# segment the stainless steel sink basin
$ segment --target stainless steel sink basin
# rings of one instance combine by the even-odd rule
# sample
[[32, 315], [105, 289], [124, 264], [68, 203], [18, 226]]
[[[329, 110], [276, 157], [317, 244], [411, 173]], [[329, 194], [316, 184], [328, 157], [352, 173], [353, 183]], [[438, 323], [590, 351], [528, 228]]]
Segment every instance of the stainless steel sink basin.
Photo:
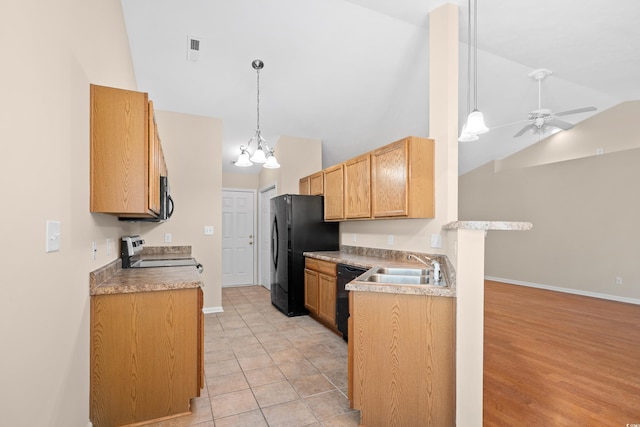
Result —
[[429, 276], [429, 270], [420, 268], [378, 268], [375, 274], [388, 275], [413, 276]]
[[421, 275], [412, 275], [390, 274], [380, 274], [376, 273], [371, 275], [367, 277], [366, 281], [372, 282], [394, 284], [404, 284], [421, 285], [425, 285], [429, 284], [429, 277], [427, 274]]

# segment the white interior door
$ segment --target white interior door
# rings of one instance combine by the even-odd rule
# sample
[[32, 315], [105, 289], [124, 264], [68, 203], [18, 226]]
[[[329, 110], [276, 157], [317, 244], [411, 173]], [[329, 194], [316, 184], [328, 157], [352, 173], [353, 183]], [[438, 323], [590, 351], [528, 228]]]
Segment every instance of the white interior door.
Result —
[[259, 266], [258, 283], [270, 290], [270, 232], [270, 199], [277, 195], [275, 186], [260, 191], [259, 200], [259, 235], [258, 266]]
[[251, 191], [237, 191], [223, 190], [222, 195], [222, 286], [250, 285], [254, 283], [254, 203], [255, 193]]

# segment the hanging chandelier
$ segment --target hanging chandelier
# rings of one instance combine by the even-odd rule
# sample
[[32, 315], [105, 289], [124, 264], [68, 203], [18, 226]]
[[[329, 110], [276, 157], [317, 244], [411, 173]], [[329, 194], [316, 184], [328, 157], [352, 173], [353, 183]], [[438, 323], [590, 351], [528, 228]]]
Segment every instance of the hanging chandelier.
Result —
[[[274, 154], [274, 150], [269, 147], [265, 139], [261, 136], [260, 123], [260, 103], [259, 74], [264, 65], [262, 60], [257, 59], [252, 62], [252, 67], [256, 70], [257, 76], [257, 121], [255, 135], [248, 141], [247, 145], [240, 145], [240, 153], [235, 165], [241, 167], [246, 167], [251, 166], [255, 163], [262, 164], [264, 168], [274, 169], [280, 166]], [[251, 153], [250, 149], [254, 140], [256, 145], [255, 151]]]
[[474, 17], [473, 30], [474, 34], [473, 41], [473, 56], [474, 60], [473, 68], [474, 88], [473, 92], [474, 104], [474, 110], [469, 113], [470, 105], [471, 69], [471, 4], [471, 0], [468, 1], [469, 8], [468, 15], [468, 51], [467, 60], [468, 64], [467, 109], [468, 116], [466, 122], [463, 126], [459, 140], [461, 142], [477, 141], [479, 135], [489, 131], [484, 122], [483, 114], [477, 108], [477, 18], [477, 0], [473, 0], [473, 9]]

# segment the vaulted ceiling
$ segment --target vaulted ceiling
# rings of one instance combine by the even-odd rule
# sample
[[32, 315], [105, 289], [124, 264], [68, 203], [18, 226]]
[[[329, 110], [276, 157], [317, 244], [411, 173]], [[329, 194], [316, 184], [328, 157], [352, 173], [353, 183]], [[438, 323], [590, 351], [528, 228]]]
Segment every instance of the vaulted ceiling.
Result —
[[[262, 59], [266, 65], [260, 73], [260, 128], [272, 147], [281, 135], [322, 139], [324, 167], [408, 135], [428, 136], [428, 13], [445, 2], [436, 0], [121, 0], [131, 49], [138, 89], [149, 92], [157, 109], [216, 117], [223, 120], [223, 171], [257, 173], [260, 167], [240, 168], [233, 166], [240, 144], [246, 144], [256, 129], [256, 72], [251, 66], [252, 59]], [[591, 105], [602, 111], [625, 100], [640, 99], [640, 24], [640, 0], [543, 0], [531, 1], [478, 0], [478, 106], [491, 130], [475, 142], [459, 143], [459, 173], [464, 173], [489, 161], [503, 158], [540, 140], [540, 134], [513, 138], [530, 112], [538, 107], [538, 84], [527, 75], [534, 69], [547, 68], [554, 73], [543, 82], [542, 106], [557, 112]], [[467, 115], [467, 0], [453, 1], [460, 6], [460, 59], [459, 122], [461, 127]], [[199, 61], [187, 60], [187, 36], [200, 39]], [[562, 117], [573, 124], [583, 120], [598, 111]]]

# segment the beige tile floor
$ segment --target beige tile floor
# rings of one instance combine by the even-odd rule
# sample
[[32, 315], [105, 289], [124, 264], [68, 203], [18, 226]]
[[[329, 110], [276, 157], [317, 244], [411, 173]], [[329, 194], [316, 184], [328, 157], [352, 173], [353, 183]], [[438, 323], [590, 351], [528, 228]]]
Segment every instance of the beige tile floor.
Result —
[[344, 340], [307, 316], [288, 318], [271, 305], [269, 291], [260, 286], [222, 288], [223, 313], [205, 315], [205, 368], [206, 388], [202, 390], [201, 397], [192, 402], [193, 411], [191, 415], [154, 425], [178, 427], [192, 426], [203, 427], [321, 427], [358, 427], [361, 413], [350, 409], [347, 397], [347, 346]]

